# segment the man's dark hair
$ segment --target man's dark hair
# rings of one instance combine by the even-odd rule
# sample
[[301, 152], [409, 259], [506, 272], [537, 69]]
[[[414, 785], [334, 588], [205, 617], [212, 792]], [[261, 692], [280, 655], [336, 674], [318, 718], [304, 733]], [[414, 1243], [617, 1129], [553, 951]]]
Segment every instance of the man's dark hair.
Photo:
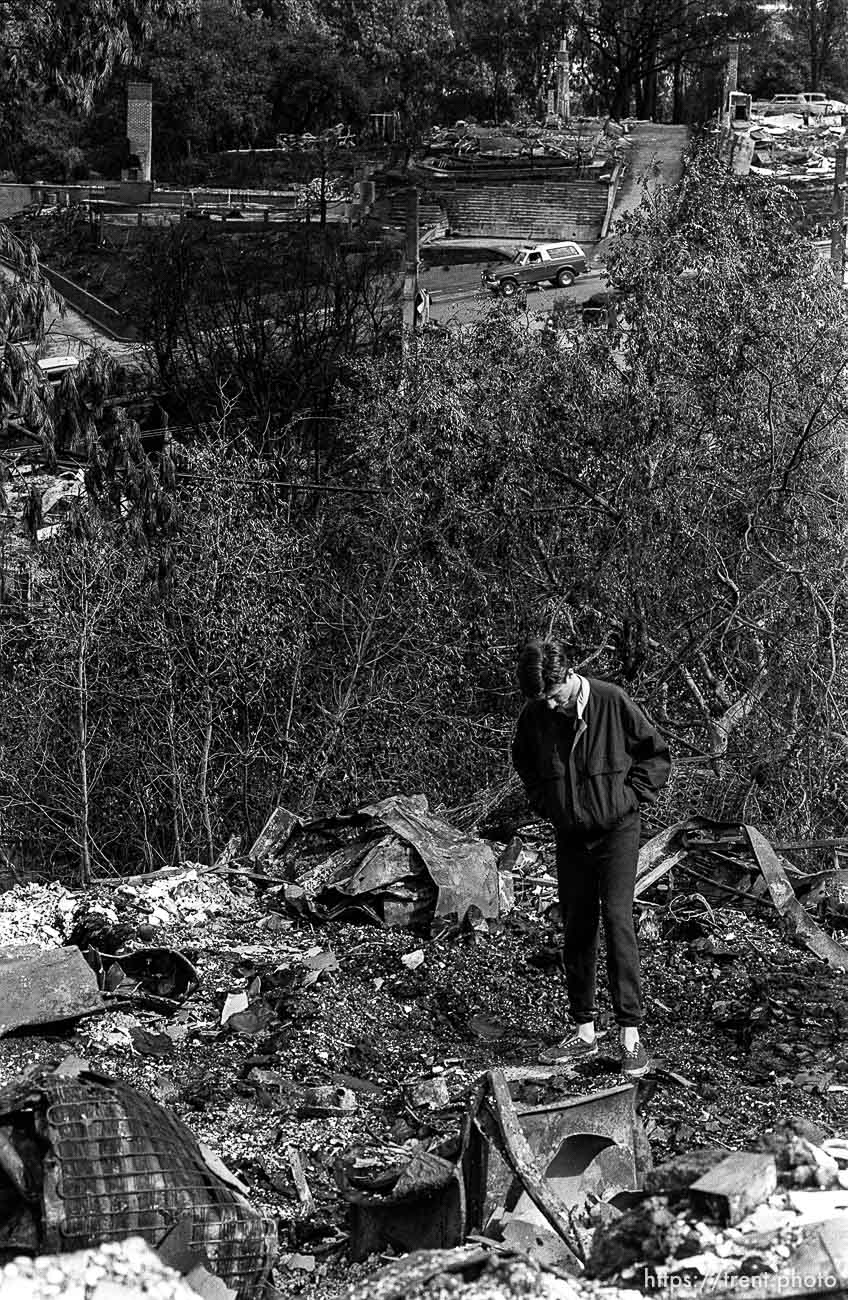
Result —
[[523, 695], [531, 699], [540, 698], [556, 686], [563, 683], [573, 665], [573, 656], [567, 644], [561, 640], [555, 639], [538, 640], [534, 638], [527, 642], [519, 654], [517, 670], [518, 681]]

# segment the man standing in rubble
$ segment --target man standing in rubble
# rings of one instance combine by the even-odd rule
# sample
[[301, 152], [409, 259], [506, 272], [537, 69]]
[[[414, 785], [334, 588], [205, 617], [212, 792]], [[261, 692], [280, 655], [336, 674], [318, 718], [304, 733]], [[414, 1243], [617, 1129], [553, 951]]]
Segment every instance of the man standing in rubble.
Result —
[[643, 1018], [639, 956], [633, 912], [642, 805], [654, 802], [670, 773], [669, 748], [647, 716], [619, 686], [576, 673], [566, 644], [558, 640], [532, 640], [521, 650], [517, 676], [525, 700], [512, 745], [512, 762], [526, 789], [531, 807], [551, 821], [555, 829], [558, 887], [564, 930], [564, 955], [569, 1007], [577, 1032], [541, 1054], [541, 1061], [567, 1066], [596, 1054], [596, 974], [600, 921], [604, 926], [609, 991], [620, 1032], [622, 1073], [639, 1078], [649, 1069], [649, 1054], [639, 1034]]

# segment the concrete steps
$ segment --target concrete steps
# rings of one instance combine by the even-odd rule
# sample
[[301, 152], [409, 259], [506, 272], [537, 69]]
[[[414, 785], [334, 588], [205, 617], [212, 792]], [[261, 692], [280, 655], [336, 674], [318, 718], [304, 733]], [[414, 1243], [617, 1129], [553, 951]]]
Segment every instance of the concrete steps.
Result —
[[606, 208], [607, 188], [592, 180], [540, 184], [518, 183], [483, 187], [459, 186], [441, 195], [451, 231], [459, 235], [474, 235], [532, 239], [551, 238], [595, 241], [598, 237]]
[[[405, 228], [407, 211], [405, 194], [396, 192], [382, 197], [375, 205], [375, 210], [381, 220], [387, 224]], [[419, 224], [421, 231], [435, 225], [446, 225], [447, 219], [444, 204], [437, 199], [422, 197], [419, 202]]]
[[[596, 242], [606, 211], [608, 186], [593, 178], [560, 180], [541, 179], [458, 183], [443, 190], [430, 189], [419, 201], [420, 230], [436, 225], [446, 225], [454, 235], [509, 238], [522, 240], [571, 239], [581, 242]], [[402, 191], [383, 195], [375, 206], [375, 212], [382, 221], [403, 228], [406, 218], [406, 199]]]

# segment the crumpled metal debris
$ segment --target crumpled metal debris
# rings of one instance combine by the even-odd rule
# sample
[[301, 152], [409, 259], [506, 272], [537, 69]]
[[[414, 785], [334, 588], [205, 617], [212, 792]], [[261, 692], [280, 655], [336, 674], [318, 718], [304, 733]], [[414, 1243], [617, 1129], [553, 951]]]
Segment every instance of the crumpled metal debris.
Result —
[[196, 969], [184, 954], [174, 949], [152, 946], [114, 954], [103, 953], [91, 948], [85, 956], [95, 973], [100, 987], [113, 1003], [125, 1003], [166, 1014], [174, 1013], [199, 988], [200, 982]]
[[387, 827], [422, 860], [437, 890], [435, 918], [456, 916], [461, 922], [471, 907], [476, 907], [485, 919], [499, 916], [499, 898], [497, 860], [491, 847], [482, 840], [471, 838], [405, 796], [394, 796], [361, 810]]
[[456, 1161], [416, 1143], [413, 1149], [402, 1154], [383, 1169], [370, 1168], [352, 1152], [338, 1161], [335, 1170], [337, 1183], [349, 1206], [350, 1254], [353, 1261], [360, 1261], [388, 1246], [401, 1251], [426, 1248], [457, 1246], [463, 1241], [467, 1229], [465, 1199], [461, 1165]]
[[69, 1074], [60, 1068], [15, 1081], [0, 1092], [0, 1255], [61, 1253], [138, 1235], [171, 1260], [177, 1255], [188, 1267], [200, 1262], [235, 1291], [239, 1300], [261, 1296], [277, 1251], [276, 1224], [264, 1219], [247, 1201], [238, 1183], [211, 1153], [206, 1153], [189, 1129], [150, 1097], [128, 1086], [83, 1069]]
[[523, 1233], [519, 1240], [525, 1247], [538, 1236], [546, 1254], [556, 1247], [559, 1264], [573, 1274], [581, 1272], [583, 1247], [573, 1227], [572, 1211], [584, 1208], [590, 1195], [607, 1199], [618, 1192], [638, 1189], [644, 1149], [635, 1108], [635, 1085], [629, 1084], [579, 1097], [554, 1096], [548, 1103], [528, 1105], [521, 1099], [529, 1083], [536, 1098], [539, 1084], [538, 1076], [517, 1074], [509, 1083], [501, 1071], [492, 1069], [466, 1122], [465, 1182], [474, 1225], [488, 1236], [502, 1236], [518, 1245], [517, 1224], [532, 1228], [532, 1238]]
[[400, 1250], [454, 1247], [476, 1231], [577, 1276], [583, 1269], [583, 1244], [575, 1232], [572, 1213], [584, 1210], [590, 1200], [638, 1189], [645, 1159], [645, 1141], [634, 1108], [636, 1088], [630, 1084], [580, 1097], [563, 1096], [557, 1088], [547, 1104], [525, 1104], [521, 1099], [528, 1088], [537, 1099], [542, 1089], [539, 1074], [516, 1070], [510, 1084], [501, 1070], [490, 1070], [468, 1106], [461, 1141], [448, 1140], [429, 1148], [416, 1141], [411, 1148], [372, 1153], [356, 1147], [336, 1163], [336, 1180], [350, 1207], [351, 1256], [358, 1260], [388, 1246]]
[[[497, 857], [489, 844], [462, 831], [430, 812], [423, 796], [395, 796], [361, 808], [349, 825], [355, 837], [303, 871], [297, 881], [305, 896], [332, 918], [353, 911], [386, 926], [461, 924], [467, 919], [489, 921], [510, 910], [512, 895], [506, 872], [499, 872]], [[309, 833], [309, 823], [302, 830]]]

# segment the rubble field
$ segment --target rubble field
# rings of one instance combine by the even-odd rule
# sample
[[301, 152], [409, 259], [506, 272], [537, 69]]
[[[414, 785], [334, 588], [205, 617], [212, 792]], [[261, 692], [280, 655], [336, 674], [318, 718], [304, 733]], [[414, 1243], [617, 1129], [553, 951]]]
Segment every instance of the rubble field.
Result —
[[[539, 1050], [569, 1031], [553, 878], [553, 846], [532, 824], [506, 851], [501, 843], [486, 849], [510, 878], [497, 915], [486, 916], [466, 897], [451, 916], [438, 900], [453, 897], [449, 879], [434, 894], [398, 881], [398, 845], [428, 861], [438, 841], [374, 839], [364, 860], [345, 831], [329, 859], [303, 840], [287, 858], [225, 855], [214, 870], [189, 865], [179, 871], [92, 886], [84, 895], [54, 883], [19, 884], [0, 894], [0, 993], [5, 960], [37, 970], [55, 950], [82, 949], [100, 1003], [65, 1021], [53, 1011], [27, 1024], [27, 999], [11, 1028], [0, 1023], [0, 1102], [22, 1081], [59, 1067], [82, 1080], [96, 1076], [142, 1092], [225, 1164], [226, 1185], [279, 1234], [269, 1295], [344, 1298], [462, 1293], [473, 1300], [484, 1296], [557, 1295], [562, 1300], [671, 1287], [685, 1295], [705, 1279], [776, 1274], [802, 1245], [802, 1226], [848, 1215], [848, 973], [830, 967], [789, 933], [767, 891], [724, 884], [726, 904], [678, 853], [637, 900], [652, 1070], [634, 1089], [640, 1193], [615, 1205], [603, 1181], [556, 1237], [550, 1208], [531, 1214], [499, 1243], [478, 1228], [465, 1243], [445, 1242], [399, 1262], [390, 1238], [368, 1250], [379, 1215], [367, 1209], [401, 1178], [415, 1191], [449, 1182], [464, 1128], [487, 1089], [494, 1098], [507, 1080], [512, 1102], [530, 1107], [569, 1105], [622, 1087], [601, 977], [601, 1054], [574, 1072], [539, 1071]], [[705, 1192], [703, 1205], [687, 1189], [734, 1152], [747, 1153], [741, 1185], [761, 1188], [751, 1203], [734, 1209], [736, 1191]], [[42, 1265], [8, 1248], [0, 1212], [0, 1289], [37, 1278]], [[354, 892], [367, 859], [373, 888], [363, 902]], [[398, 830], [397, 807], [365, 811]], [[575, 1277], [562, 1253], [583, 1257], [585, 1275]], [[202, 1295], [235, 1296], [237, 1289], [197, 1288]], [[380, 916], [380, 887], [396, 910]], [[837, 949], [843, 933], [829, 917], [832, 944]], [[102, 1299], [80, 1282], [79, 1300]]]

